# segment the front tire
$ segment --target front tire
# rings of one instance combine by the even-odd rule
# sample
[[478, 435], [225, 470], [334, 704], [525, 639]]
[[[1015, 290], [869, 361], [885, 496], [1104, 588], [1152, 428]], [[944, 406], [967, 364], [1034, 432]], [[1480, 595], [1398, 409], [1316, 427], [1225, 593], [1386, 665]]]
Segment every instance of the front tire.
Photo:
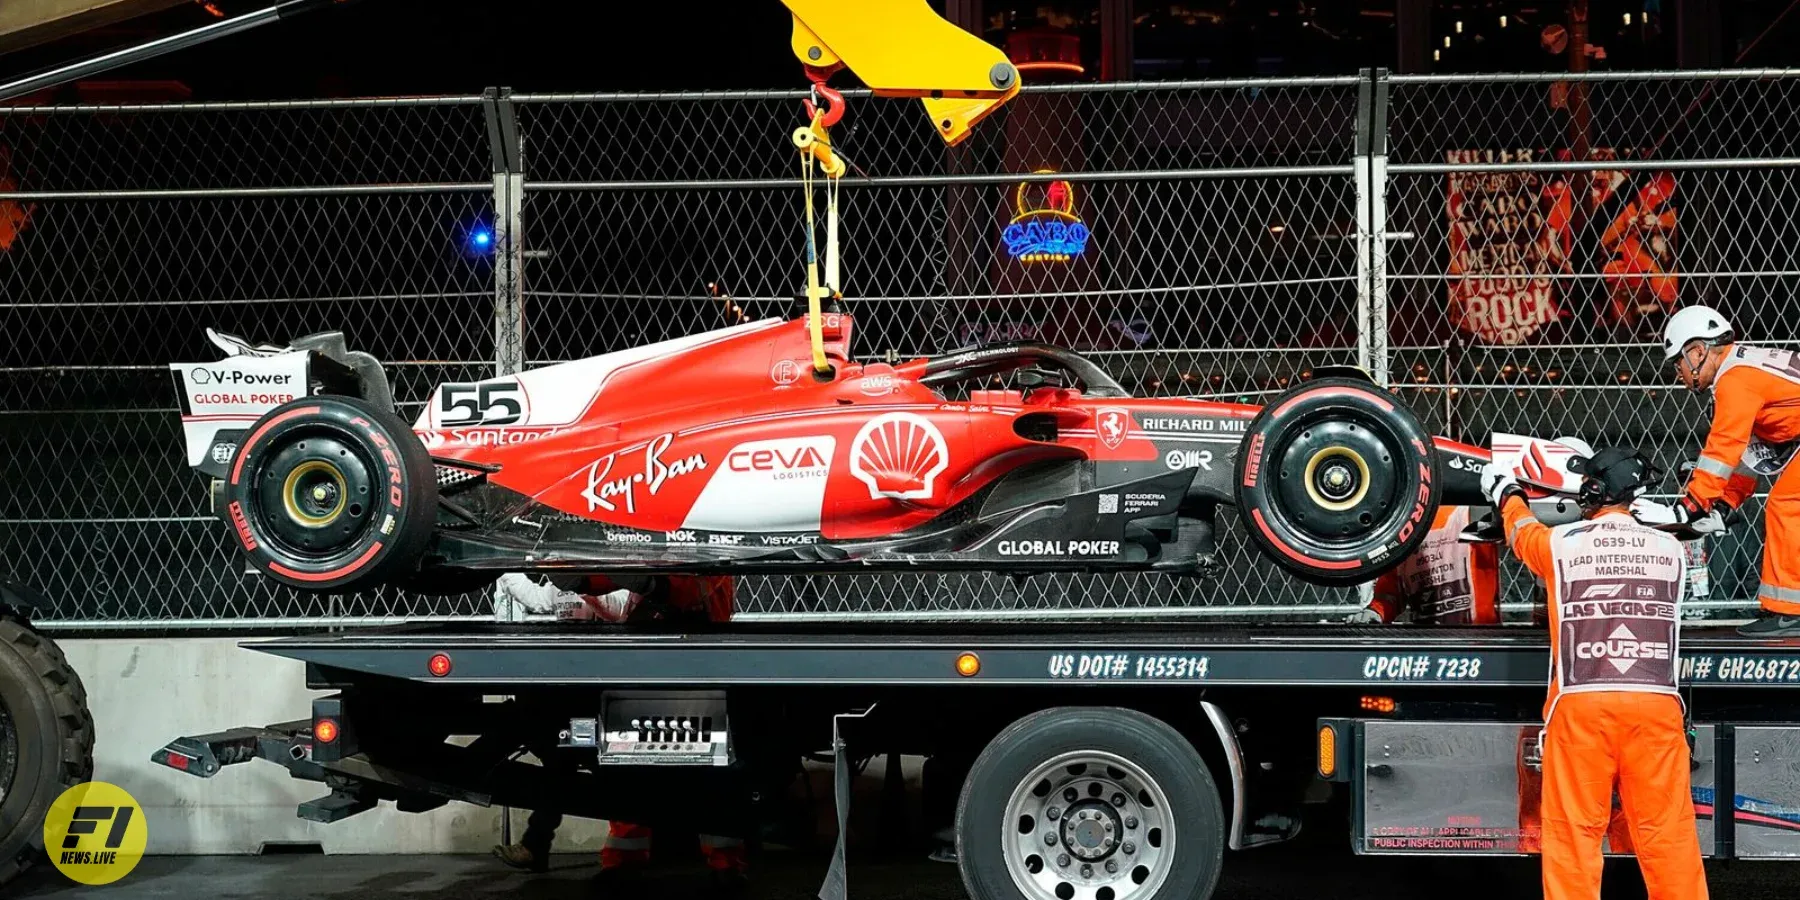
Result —
[[82, 682], [55, 644], [21, 620], [0, 609], [0, 886], [43, 857], [44, 820], [53, 802], [67, 789], [92, 779], [94, 726]]
[[287, 585], [313, 591], [355, 591], [401, 579], [414, 572], [436, 524], [437, 494], [433, 465], [422, 443], [396, 415], [358, 398], [326, 395], [301, 398], [269, 411], [252, 428], [231, 463], [224, 486], [223, 513], [247, 559], [260, 571]]
[[963, 882], [972, 900], [1204, 900], [1214, 892], [1227, 833], [1218, 790], [1196, 748], [1168, 724], [1139, 712], [1122, 708], [1064, 707], [1037, 712], [1012, 724], [985, 748], [967, 776], [958, 806], [956, 840]]
[[1434, 439], [1408, 409], [1370, 382], [1351, 378], [1328, 378], [1304, 384], [1274, 399], [1250, 423], [1234, 469], [1234, 498], [1252, 543], [1281, 567], [1305, 581], [1328, 586], [1347, 586], [1366, 582], [1395, 566], [1424, 542], [1445, 489]]

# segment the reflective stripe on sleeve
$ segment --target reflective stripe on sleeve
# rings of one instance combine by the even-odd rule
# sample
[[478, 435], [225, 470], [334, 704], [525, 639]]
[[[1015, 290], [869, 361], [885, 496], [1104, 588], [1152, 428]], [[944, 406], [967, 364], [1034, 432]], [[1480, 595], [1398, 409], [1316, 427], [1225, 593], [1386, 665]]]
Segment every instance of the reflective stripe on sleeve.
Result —
[[1800, 589], [1789, 588], [1773, 585], [1764, 584], [1759, 589], [1758, 595], [1759, 599], [1774, 600], [1779, 602], [1800, 603]]
[[1733, 473], [1736, 467], [1730, 464], [1702, 454], [1697, 460], [1696, 469], [1721, 478], [1729, 478]]
[[1538, 524], [1538, 520], [1533, 516], [1526, 516], [1516, 521], [1509, 532], [1508, 537], [1509, 542], [1516, 540], [1519, 531], [1528, 524]]

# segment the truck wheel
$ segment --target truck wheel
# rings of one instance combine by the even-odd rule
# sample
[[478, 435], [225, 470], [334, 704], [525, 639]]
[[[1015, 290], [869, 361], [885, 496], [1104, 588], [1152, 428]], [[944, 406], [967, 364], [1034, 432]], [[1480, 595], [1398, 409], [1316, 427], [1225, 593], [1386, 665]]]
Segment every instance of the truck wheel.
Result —
[[13, 616], [0, 611], [0, 885], [7, 882], [42, 856], [44, 820], [52, 803], [69, 787], [92, 779], [94, 728], [82, 683], [58, 648], [48, 639]]
[[1306, 383], [1273, 400], [1251, 421], [1235, 466], [1234, 498], [1252, 543], [1283, 568], [1305, 581], [1330, 586], [1359, 585], [1385, 572], [1417, 548], [1429, 531], [1444, 489], [1439, 458], [1433, 440], [1409, 410], [1370, 382], [1351, 378], [1328, 378]]
[[1204, 900], [1212, 894], [1220, 872], [1226, 829], [1218, 791], [1204, 762], [1191, 744], [1166, 723], [1136, 711], [1118, 708], [1066, 707], [1041, 711], [1013, 723], [983, 750], [966, 779], [958, 806], [956, 838], [963, 882], [972, 900]]
[[398, 416], [355, 397], [326, 395], [297, 399], [267, 412], [250, 430], [228, 471], [223, 494], [224, 514], [248, 560], [260, 570], [284, 584], [315, 591], [352, 591], [387, 583], [414, 571], [435, 527], [437, 496], [434, 470], [426, 449]]

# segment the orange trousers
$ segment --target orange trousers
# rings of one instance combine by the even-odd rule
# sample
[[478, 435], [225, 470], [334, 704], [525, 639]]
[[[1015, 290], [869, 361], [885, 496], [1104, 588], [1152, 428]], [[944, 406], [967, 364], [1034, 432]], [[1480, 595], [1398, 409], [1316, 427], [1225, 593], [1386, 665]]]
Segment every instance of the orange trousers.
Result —
[[[650, 860], [652, 829], [646, 826], [616, 821], [610, 821], [608, 829], [608, 836], [600, 855], [600, 865], [604, 868], [647, 864]], [[742, 840], [702, 834], [699, 841], [708, 869], [743, 872], [748, 866]]]
[[1789, 466], [1777, 479], [1768, 496], [1765, 514], [1765, 543], [1763, 551], [1759, 598], [1762, 608], [1771, 613], [1788, 616], [1800, 616], [1800, 462]]
[[1612, 815], [1612, 800], [1616, 785], [1650, 900], [1704, 900], [1708, 897], [1690, 788], [1690, 756], [1680, 701], [1673, 696], [1639, 692], [1613, 691], [1561, 695], [1547, 728], [1543, 754], [1542, 857], [1545, 900], [1598, 900], [1603, 866], [1602, 844]]

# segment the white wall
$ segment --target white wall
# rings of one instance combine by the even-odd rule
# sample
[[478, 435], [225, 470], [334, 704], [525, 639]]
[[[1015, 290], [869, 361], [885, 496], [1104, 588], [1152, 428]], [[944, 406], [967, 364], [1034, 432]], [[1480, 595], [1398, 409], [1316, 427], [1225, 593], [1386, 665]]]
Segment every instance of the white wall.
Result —
[[[57, 641], [86, 685], [96, 723], [96, 778], [125, 788], [145, 807], [149, 821], [148, 851], [157, 854], [257, 853], [265, 842], [316, 841], [329, 853], [387, 853], [486, 852], [500, 837], [499, 810], [452, 803], [426, 814], [401, 814], [387, 804], [328, 826], [298, 819], [295, 806], [328, 792], [323, 784], [291, 779], [281, 767], [260, 760], [228, 767], [206, 780], [150, 763], [149, 756], [172, 738], [307, 718], [316, 692], [305, 690], [302, 663], [239, 648], [237, 639], [175, 638], [145, 640], [59, 637]], [[603, 832], [599, 822], [570, 818], [558, 834], [557, 851], [598, 852]], [[515, 841], [523, 831], [526, 813], [514, 813]]]

